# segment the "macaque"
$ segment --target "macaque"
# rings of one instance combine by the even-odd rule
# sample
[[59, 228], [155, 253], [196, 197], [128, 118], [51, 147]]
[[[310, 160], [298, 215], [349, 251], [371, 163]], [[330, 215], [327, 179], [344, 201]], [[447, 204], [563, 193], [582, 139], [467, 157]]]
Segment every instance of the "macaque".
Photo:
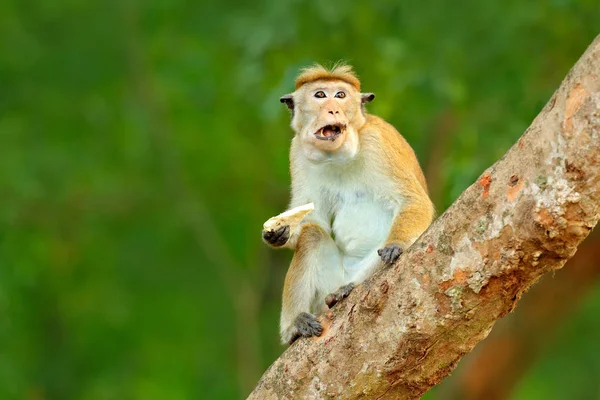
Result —
[[[296, 133], [291, 143], [290, 160], [292, 190], [290, 210], [280, 216], [277, 226], [264, 225], [263, 240], [273, 247], [286, 247], [294, 250], [294, 256], [286, 276], [283, 292], [280, 331], [282, 343], [291, 343], [299, 337], [319, 336], [323, 328], [315, 316], [348, 295], [354, 286], [364, 281], [380, 267], [393, 264], [400, 256], [429, 226], [434, 216], [434, 207], [429, 197], [425, 179], [413, 149], [393, 126], [376, 116], [367, 113], [364, 105], [374, 99], [374, 93], [361, 93], [360, 82], [350, 66], [338, 65], [331, 69], [316, 65], [303, 70], [294, 83], [297, 90], [280, 98], [291, 111], [291, 126]], [[285, 219], [294, 215], [294, 208], [305, 206], [299, 218]]]

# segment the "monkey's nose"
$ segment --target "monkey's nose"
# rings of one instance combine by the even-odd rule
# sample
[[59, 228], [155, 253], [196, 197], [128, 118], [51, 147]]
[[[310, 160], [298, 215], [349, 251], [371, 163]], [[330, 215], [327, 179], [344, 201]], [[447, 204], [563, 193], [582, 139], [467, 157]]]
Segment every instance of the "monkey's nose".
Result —
[[[334, 112], [332, 111], [328, 111], [329, 114], [334, 115]], [[335, 114], [339, 114], [339, 111], [335, 111]]]

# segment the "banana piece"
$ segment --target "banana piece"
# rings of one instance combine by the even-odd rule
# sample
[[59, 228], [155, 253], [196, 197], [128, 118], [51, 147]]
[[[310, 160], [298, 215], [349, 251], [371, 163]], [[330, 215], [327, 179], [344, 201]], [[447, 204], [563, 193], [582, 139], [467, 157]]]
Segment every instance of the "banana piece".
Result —
[[314, 210], [314, 203], [308, 203], [308, 204], [293, 208], [273, 217], [266, 221], [263, 225], [263, 229], [266, 231], [273, 231], [278, 229], [289, 224], [291, 232], [301, 223], [305, 216]]

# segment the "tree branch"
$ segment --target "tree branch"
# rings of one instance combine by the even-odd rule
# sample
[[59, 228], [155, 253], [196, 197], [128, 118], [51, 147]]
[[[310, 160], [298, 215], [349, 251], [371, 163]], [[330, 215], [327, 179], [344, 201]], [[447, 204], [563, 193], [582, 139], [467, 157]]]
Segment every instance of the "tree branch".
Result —
[[421, 237], [393, 267], [384, 270], [354, 290], [349, 297], [321, 318], [325, 330], [320, 337], [300, 340], [290, 347], [266, 372], [251, 395], [250, 399], [299, 399], [330, 398], [417, 399], [451, 372], [461, 358], [489, 333], [495, 321], [511, 311], [523, 293], [545, 273], [562, 267], [600, 218], [600, 39], [600, 35], [590, 46], [565, 79], [557, 91], [526, 132], [504, 157], [485, 172]]
[[563, 269], [554, 274], [548, 274], [522, 299], [516, 312], [500, 321], [486, 340], [479, 344], [476, 349], [465, 357], [452, 376], [452, 382], [445, 382], [440, 389], [450, 383], [440, 394], [441, 398], [452, 400], [495, 400], [508, 399], [525, 373], [543, 352], [555, 341], [556, 331], [573, 313], [597, 283], [600, 276], [600, 253], [598, 249], [600, 242], [600, 235], [592, 234], [581, 245], [574, 257], [570, 259]]

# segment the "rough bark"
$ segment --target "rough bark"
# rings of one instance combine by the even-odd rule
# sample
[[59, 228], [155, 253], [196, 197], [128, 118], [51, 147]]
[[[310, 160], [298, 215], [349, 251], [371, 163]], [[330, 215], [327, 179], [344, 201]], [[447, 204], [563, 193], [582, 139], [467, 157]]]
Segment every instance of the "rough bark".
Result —
[[267, 370], [249, 399], [417, 399], [451, 372], [459, 360], [489, 333], [495, 321], [512, 311], [522, 294], [545, 273], [562, 267], [600, 218], [600, 35], [590, 46], [528, 129], [504, 157], [485, 172], [419, 239], [394, 266], [379, 272], [321, 318], [325, 329], [320, 337], [300, 340], [293, 345]]
[[523, 376], [537, 360], [540, 354], [547, 350], [553, 343], [558, 330], [573, 314], [588, 294], [597, 286], [600, 275], [600, 235], [595, 231], [582, 244], [573, 258], [568, 261], [564, 268], [553, 274], [547, 274], [523, 297], [514, 313], [499, 321], [488, 337], [463, 359], [449, 381], [445, 381], [440, 388], [439, 394], [444, 400], [508, 400]]

